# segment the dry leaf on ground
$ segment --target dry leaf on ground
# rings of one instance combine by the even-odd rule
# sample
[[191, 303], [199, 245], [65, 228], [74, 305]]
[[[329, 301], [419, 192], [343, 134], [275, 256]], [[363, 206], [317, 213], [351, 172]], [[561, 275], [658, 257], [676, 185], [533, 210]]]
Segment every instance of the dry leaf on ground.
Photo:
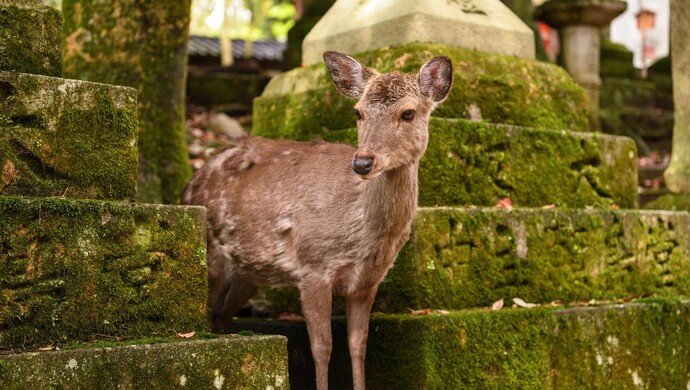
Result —
[[493, 303], [491, 307], [491, 310], [494, 311], [500, 310], [504, 305], [504, 300], [502, 297], [501, 299]]
[[518, 298], [513, 298], [513, 302], [519, 307], [526, 308], [532, 308], [537, 306], [536, 304], [532, 303], [528, 303], [523, 300], [524, 299]]
[[502, 209], [511, 210], [513, 209], [513, 205], [511, 199], [509, 198], [505, 198], [501, 200], [500, 200], [495, 207], [498, 208]]
[[192, 338], [195, 334], [194, 330], [193, 332], [185, 333], [177, 333], [177, 337], [180, 338]]

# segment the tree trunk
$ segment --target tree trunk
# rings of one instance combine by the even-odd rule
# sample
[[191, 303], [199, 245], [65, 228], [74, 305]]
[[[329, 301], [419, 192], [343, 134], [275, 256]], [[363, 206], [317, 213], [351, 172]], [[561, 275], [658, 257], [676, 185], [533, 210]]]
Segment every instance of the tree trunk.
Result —
[[150, 203], [176, 203], [191, 173], [188, 159], [185, 136], [185, 96], [188, 34], [191, 0], [170, 1], [118, 0], [103, 2], [92, 0], [63, 0], [64, 23], [63, 58], [63, 76], [67, 77], [132, 87], [138, 90], [138, 111], [140, 127], [138, 146], [139, 152], [138, 201]]

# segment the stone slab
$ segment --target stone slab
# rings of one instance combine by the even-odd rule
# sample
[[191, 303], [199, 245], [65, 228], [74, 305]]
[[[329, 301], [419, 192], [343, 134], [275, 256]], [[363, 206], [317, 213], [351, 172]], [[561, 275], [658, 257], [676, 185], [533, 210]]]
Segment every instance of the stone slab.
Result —
[[2, 0], [0, 4], [0, 70], [55, 76], [60, 76], [62, 71], [61, 57], [62, 15], [58, 10], [44, 5], [37, 1], [26, 1]]
[[[658, 299], [651, 301], [595, 307], [557, 308], [549, 307], [530, 309], [474, 310], [416, 316], [374, 314], [371, 319], [367, 348], [366, 369], [367, 389], [463, 389], [468, 388], [506, 389], [653, 388], [686, 388], [690, 375], [690, 302]], [[268, 333], [287, 334], [292, 387], [302, 389], [313, 389], [313, 368], [306, 329], [303, 322], [292, 323], [247, 321], [242, 319], [234, 325], [234, 330], [247, 329]], [[351, 389], [351, 373], [347, 348], [345, 319], [340, 318], [333, 321], [333, 353], [330, 366], [330, 389]], [[294, 380], [305, 377], [298, 388]]]
[[690, 295], [690, 215], [685, 212], [592, 210], [462, 209], [435, 209], [423, 208], [418, 211], [410, 240], [379, 289], [376, 306], [387, 312], [403, 312], [408, 308], [422, 309], [427, 308], [451, 309], [487, 306], [502, 298], [508, 301], [515, 297], [538, 303], [627, 298], [648, 294], [671, 295]]
[[[563, 68], [546, 63], [434, 44], [422, 44], [416, 43], [358, 54], [354, 56], [364, 64], [385, 73], [395, 71], [417, 73], [422, 65], [434, 56], [443, 55], [448, 56], [454, 64], [455, 82], [447, 100], [434, 111], [433, 116], [447, 118], [480, 118], [484, 121], [545, 129], [587, 131], [588, 127], [586, 96], [584, 90], [573, 81]], [[336, 91], [324, 65], [320, 64], [290, 71], [274, 77], [268, 84], [261, 97], [254, 100], [253, 131], [257, 135], [306, 140], [330, 130], [350, 128], [355, 126], [355, 117], [351, 110], [356, 101], [343, 97]]]
[[140, 336], [163, 335], [206, 329], [207, 270], [206, 265], [205, 208], [198, 207], [128, 204], [80, 200], [40, 199], [28, 200], [16, 197], [0, 197], [0, 343], [1, 349], [64, 344], [87, 339], [95, 334], [115, 336]]
[[180, 388], [203, 389], [289, 389], [286, 338], [278, 336], [226, 336], [208, 340], [181, 341], [158, 344], [149, 344], [4, 355], [0, 355], [0, 383], [6, 388], [18, 390], [58, 388], [63, 389], [167, 389]]
[[[626, 299], [648, 294], [665, 296], [690, 295], [690, 215], [686, 212], [650, 211], [529, 209], [503, 210], [499, 209], [421, 208], [417, 213], [410, 238], [379, 288], [374, 309], [388, 313], [404, 313], [411, 309], [460, 309], [489, 306], [503, 297], [507, 302], [516, 297], [536, 303], [588, 301], [592, 299]], [[294, 290], [273, 288], [262, 290], [263, 296], [273, 302], [277, 311], [300, 311], [298, 295]], [[336, 305], [335, 310], [342, 313], [342, 305]]]
[[136, 90], [129, 88], [50, 77], [0, 71], [0, 195], [49, 196], [118, 200], [132, 200], [136, 194], [137, 156], [137, 131]]
[[408, 0], [389, 1], [385, 2], [354, 0], [338, 0], [319, 21], [304, 39], [302, 62], [308, 64], [320, 63], [323, 51], [332, 50], [352, 54], [387, 46], [407, 44], [413, 42], [429, 42], [530, 59], [535, 59], [534, 37], [532, 30], [499, 0], [428, 0], [424, 1]]

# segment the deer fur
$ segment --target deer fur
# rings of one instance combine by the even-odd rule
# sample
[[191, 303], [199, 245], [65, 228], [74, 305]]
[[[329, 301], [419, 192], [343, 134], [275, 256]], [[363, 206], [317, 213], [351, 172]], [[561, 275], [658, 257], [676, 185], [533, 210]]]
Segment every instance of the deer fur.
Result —
[[337, 89], [345, 96], [359, 99], [356, 106], [359, 147], [321, 142], [305, 143], [248, 136], [221, 150], [192, 178], [183, 195], [183, 203], [207, 207], [209, 304], [212, 329], [217, 332], [225, 332], [235, 313], [255, 292], [259, 285], [294, 286], [298, 287], [316, 368], [317, 389], [322, 390], [328, 386], [328, 365], [332, 348], [330, 319], [333, 294], [345, 296], [354, 389], [364, 389], [364, 363], [370, 311], [378, 286], [409, 236], [417, 202], [419, 161], [427, 146], [429, 117], [434, 107], [446, 98], [453, 81], [452, 65], [447, 57], [436, 57], [424, 64], [417, 75], [398, 73], [378, 74], [347, 55], [326, 51], [324, 59]]

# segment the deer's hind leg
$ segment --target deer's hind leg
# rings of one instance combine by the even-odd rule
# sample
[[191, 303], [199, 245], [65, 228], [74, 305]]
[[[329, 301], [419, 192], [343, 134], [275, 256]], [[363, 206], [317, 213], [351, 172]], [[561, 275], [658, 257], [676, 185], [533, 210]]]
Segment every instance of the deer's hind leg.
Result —
[[257, 286], [234, 273], [225, 267], [224, 258], [211, 250], [209, 253], [209, 272], [208, 279], [209, 285], [208, 306], [210, 313], [210, 322], [212, 331], [216, 333], [223, 333], [227, 331], [232, 321], [234, 314], [254, 295], [257, 290]]

